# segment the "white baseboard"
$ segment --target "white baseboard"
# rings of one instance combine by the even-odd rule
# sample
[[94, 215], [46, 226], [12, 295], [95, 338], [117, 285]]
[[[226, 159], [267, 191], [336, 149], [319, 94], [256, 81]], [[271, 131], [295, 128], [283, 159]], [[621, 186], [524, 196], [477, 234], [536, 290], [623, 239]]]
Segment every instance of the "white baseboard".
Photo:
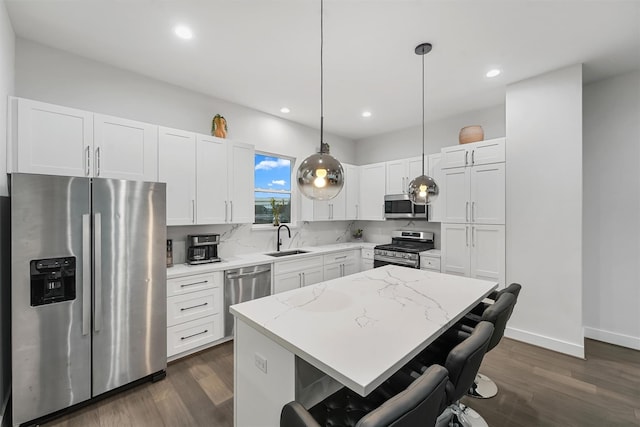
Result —
[[636, 350], [640, 350], [640, 337], [636, 337], [632, 336], [590, 327], [584, 327], [585, 337], [596, 340]]
[[558, 339], [536, 334], [521, 330], [507, 327], [504, 336], [520, 341], [572, 356], [584, 359], [584, 344], [581, 345], [559, 340]]

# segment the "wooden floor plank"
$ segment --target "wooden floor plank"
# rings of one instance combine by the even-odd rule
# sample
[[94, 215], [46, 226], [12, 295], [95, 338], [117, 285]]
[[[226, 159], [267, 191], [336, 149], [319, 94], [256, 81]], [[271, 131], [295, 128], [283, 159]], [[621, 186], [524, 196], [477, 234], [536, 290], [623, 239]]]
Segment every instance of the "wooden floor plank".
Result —
[[[480, 371], [494, 380], [500, 389], [498, 395], [491, 399], [480, 400], [465, 397], [462, 401], [481, 414], [491, 427], [552, 427], [579, 426], [592, 427], [631, 426], [640, 427], [640, 352], [590, 340], [585, 341], [586, 360], [579, 359], [505, 338], [486, 356]], [[168, 366], [166, 379], [153, 384], [149, 383], [98, 402], [43, 425], [47, 427], [76, 427], [135, 426], [197, 427], [204, 426], [233, 427], [233, 342], [227, 342], [192, 356], [173, 362]]]

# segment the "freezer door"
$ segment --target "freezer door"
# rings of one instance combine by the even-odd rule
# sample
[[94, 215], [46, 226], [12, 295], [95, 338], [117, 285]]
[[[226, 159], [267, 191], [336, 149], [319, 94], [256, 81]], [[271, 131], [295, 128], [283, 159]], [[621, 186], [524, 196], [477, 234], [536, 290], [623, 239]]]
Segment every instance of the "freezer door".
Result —
[[93, 178], [94, 263], [93, 366], [93, 396], [98, 395], [166, 368], [166, 229], [165, 184]]
[[[18, 425], [91, 398], [91, 323], [90, 212], [90, 180], [83, 178], [21, 174], [12, 174], [11, 179], [11, 260], [12, 377], [13, 423]], [[67, 280], [73, 274], [73, 283], [67, 282], [67, 290], [59, 287], [63, 278], [59, 272], [64, 269]], [[67, 266], [56, 266], [55, 260], [67, 260]], [[66, 301], [59, 292], [67, 292]]]

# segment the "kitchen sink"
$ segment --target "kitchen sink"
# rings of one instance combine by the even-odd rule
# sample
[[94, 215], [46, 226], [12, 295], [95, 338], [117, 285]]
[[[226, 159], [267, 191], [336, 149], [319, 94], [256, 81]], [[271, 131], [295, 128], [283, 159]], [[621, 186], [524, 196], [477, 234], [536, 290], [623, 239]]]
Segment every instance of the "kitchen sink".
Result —
[[268, 253], [266, 255], [274, 257], [281, 257], [293, 255], [300, 254], [308, 253], [308, 251], [300, 250], [290, 250], [288, 251], [284, 251]]

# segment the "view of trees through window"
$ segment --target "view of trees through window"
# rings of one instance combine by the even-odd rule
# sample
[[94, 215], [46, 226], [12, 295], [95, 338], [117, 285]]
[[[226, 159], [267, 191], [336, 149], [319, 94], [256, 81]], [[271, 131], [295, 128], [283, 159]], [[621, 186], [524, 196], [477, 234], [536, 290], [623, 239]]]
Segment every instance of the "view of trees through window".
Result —
[[270, 224], [274, 222], [275, 212], [274, 207], [278, 214], [278, 219], [280, 223], [291, 223], [291, 180], [292, 176], [291, 169], [292, 159], [266, 154], [256, 152], [255, 157], [255, 224]]

